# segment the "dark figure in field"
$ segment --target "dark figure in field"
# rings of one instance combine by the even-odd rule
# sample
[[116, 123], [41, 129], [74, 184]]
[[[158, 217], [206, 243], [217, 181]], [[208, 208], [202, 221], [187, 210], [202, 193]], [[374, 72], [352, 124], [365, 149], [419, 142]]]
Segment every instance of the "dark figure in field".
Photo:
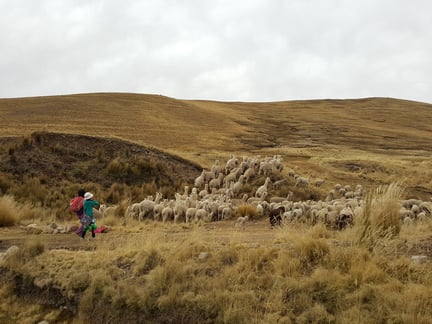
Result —
[[270, 211], [269, 217], [270, 225], [273, 227], [277, 225], [280, 226], [282, 222], [282, 215], [285, 211], [285, 207], [283, 206], [281, 206], [277, 208]]
[[353, 224], [353, 218], [352, 214], [340, 214], [336, 219], [336, 229], [341, 230], [349, 226], [352, 226]]
[[84, 238], [86, 234], [86, 232], [90, 230], [92, 234], [92, 238], [95, 238], [95, 231], [97, 227], [95, 221], [96, 221], [93, 214], [93, 208], [101, 206], [99, 202], [92, 197], [94, 197], [92, 193], [88, 192], [86, 192], [84, 196], [84, 203], [83, 207], [84, 211], [83, 216], [81, 219], [81, 222], [84, 226], [83, 231], [81, 237]]
[[[80, 189], [77, 194], [77, 197], [80, 197], [81, 201], [82, 199], [81, 206], [82, 206], [76, 213], [77, 216], [80, 221], [83, 216], [84, 212], [83, 206], [84, 196], [86, 191], [84, 189]], [[77, 233], [80, 237], [82, 235], [84, 227], [81, 223], [80, 226], [76, 231], [76, 235]]]

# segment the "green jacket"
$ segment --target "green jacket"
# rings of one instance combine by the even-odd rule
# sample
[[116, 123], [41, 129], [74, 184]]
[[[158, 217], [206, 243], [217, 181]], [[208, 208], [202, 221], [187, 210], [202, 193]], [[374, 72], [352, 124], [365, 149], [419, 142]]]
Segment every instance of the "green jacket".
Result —
[[93, 209], [95, 206], [99, 206], [101, 204], [96, 200], [85, 200], [83, 206], [83, 207], [85, 214], [91, 218], [93, 218]]

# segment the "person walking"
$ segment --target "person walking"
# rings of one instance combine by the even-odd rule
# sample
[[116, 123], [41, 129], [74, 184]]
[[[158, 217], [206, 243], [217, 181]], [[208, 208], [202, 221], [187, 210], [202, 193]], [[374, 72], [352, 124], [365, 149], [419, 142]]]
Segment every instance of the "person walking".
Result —
[[82, 223], [84, 226], [83, 232], [81, 236], [83, 238], [84, 238], [86, 234], [86, 232], [90, 230], [92, 234], [92, 238], [95, 238], [95, 229], [97, 228], [96, 223], [93, 212], [93, 208], [101, 206], [100, 205], [100, 203], [96, 200], [94, 199], [94, 195], [90, 192], [86, 192], [84, 195], [84, 203], [83, 207], [84, 213], [84, 217], [87, 219]]
[[83, 230], [84, 226], [82, 224], [81, 220], [83, 216], [84, 212], [83, 206], [84, 200], [84, 196], [86, 191], [83, 189], [79, 189], [76, 197], [72, 198], [69, 203], [71, 211], [75, 213], [80, 221], [80, 227], [76, 230], [76, 234], [80, 236], [82, 235]]

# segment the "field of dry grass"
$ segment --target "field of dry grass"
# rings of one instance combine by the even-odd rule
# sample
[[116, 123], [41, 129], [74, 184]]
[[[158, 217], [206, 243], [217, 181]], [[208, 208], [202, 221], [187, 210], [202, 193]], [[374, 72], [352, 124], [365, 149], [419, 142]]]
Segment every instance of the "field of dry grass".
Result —
[[[20, 167], [24, 175], [38, 164], [33, 161], [47, 158], [38, 172], [47, 169], [50, 173], [19, 178], [4, 171], [0, 180], [0, 251], [17, 244], [20, 250], [0, 262], [0, 323], [33, 323], [44, 320], [50, 323], [426, 323], [432, 322], [431, 221], [409, 225], [399, 223], [399, 203], [401, 199], [413, 198], [430, 201], [432, 194], [432, 105], [388, 98], [371, 98], [355, 100], [324, 100], [254, 103], [179, 100], [157, 95], [108, 93], [32, 98], [0, 99], [0, 138], [18, 137], [18, 144], [1, 146], [0, 157], [7, 157], [8, 165]], [[312, 226], [298, 222], [272, 230], [267, 219], [255, 219], [242, 228], [234, 228], [234, 220], [191, 224], [176, 224], [108, 217], [100, 220], [100, 225], [110, 226], [111, 232], [98, 235], [96, 241], [81, 240], [73, 234], [28, 234], [22, 226], [32, 222], [74, 224], [71, 216], [60, 218], [61, 202], [70, 191], [63, 189], [57, 194], [49, 191], [50, 201], [35, 202], [55, 175], [84, 177], [88, 169], [98, 170], [98, 178], [117, 170], [137, 178], [163, 169], [165, 187], [173, 175], [154, 161], [137, 170], [118, 158], [110, 162], [106, 151], [91, 152], [91, 145], [85, 146], [87, 161], [73, 164], [73, 173], [60, 166], [66, 163], [69, 152], [56, 143], [33, 144], [31, 134], [37, 131], [44, 134], [61, 133], [124, 140], [178, 156], [192, 162], [178, 165], [178, 174], [186, 164], [188, 177], [193, 175], [195, 163], [208, 169], [216, 159], [224, 162], [231, 156], [283, 156], [286, 174], [291, 169], [310, 178], [322, 178], [327, 181], [313, 194], [324, 195], [337, 184], [362, 184], [369, 194], [365, 199], [364, 213], [356, 216], [353, 226], [341, 231], [333, 231], [320, 224]], [[85, 185], [107, 200], [120, 195], [138, 196], [160, 188], [153, 179], [151, 184], [128, 189], [118, 184], [107, 186], [99, 179]], [[33, 195], [34, 201], [14, 199], [11, 193]], [[427, 262], [414, 262], [412, 256], [426, 256]], [[178, 160], [160, 154], [161, 159]]]
[[251, 103], [179, 100], [157, 95], [122, 94], [109, 93], [13, 99], [0, 99], [0, 136], [26, 136], [35, 131], [56, 132], [118, 138], [153, 147], [176, 154], [208, 168], [216, 159], [227, 160], [231, 154], [268, 156], [279, 154], [283, 155], [287, 167], [299, 168], [305, 175], [325, 177], [332, 183], [348, 183], [359, 182], [368, 187], [399, 180], [404, 180], [409, 191], [425, 198], [432, 195], [431, 157], [432, 105], [388, 98], [371, 98], [355, 100], [323, 100]]

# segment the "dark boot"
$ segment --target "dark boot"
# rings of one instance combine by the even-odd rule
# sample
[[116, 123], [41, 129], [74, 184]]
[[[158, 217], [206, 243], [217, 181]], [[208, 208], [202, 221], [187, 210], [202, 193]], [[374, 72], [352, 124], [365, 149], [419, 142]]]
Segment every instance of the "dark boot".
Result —
[[92, 228], [91, 234], [92, 232], [92, 238], [95, 238], [95, 233], [93, 229]]

